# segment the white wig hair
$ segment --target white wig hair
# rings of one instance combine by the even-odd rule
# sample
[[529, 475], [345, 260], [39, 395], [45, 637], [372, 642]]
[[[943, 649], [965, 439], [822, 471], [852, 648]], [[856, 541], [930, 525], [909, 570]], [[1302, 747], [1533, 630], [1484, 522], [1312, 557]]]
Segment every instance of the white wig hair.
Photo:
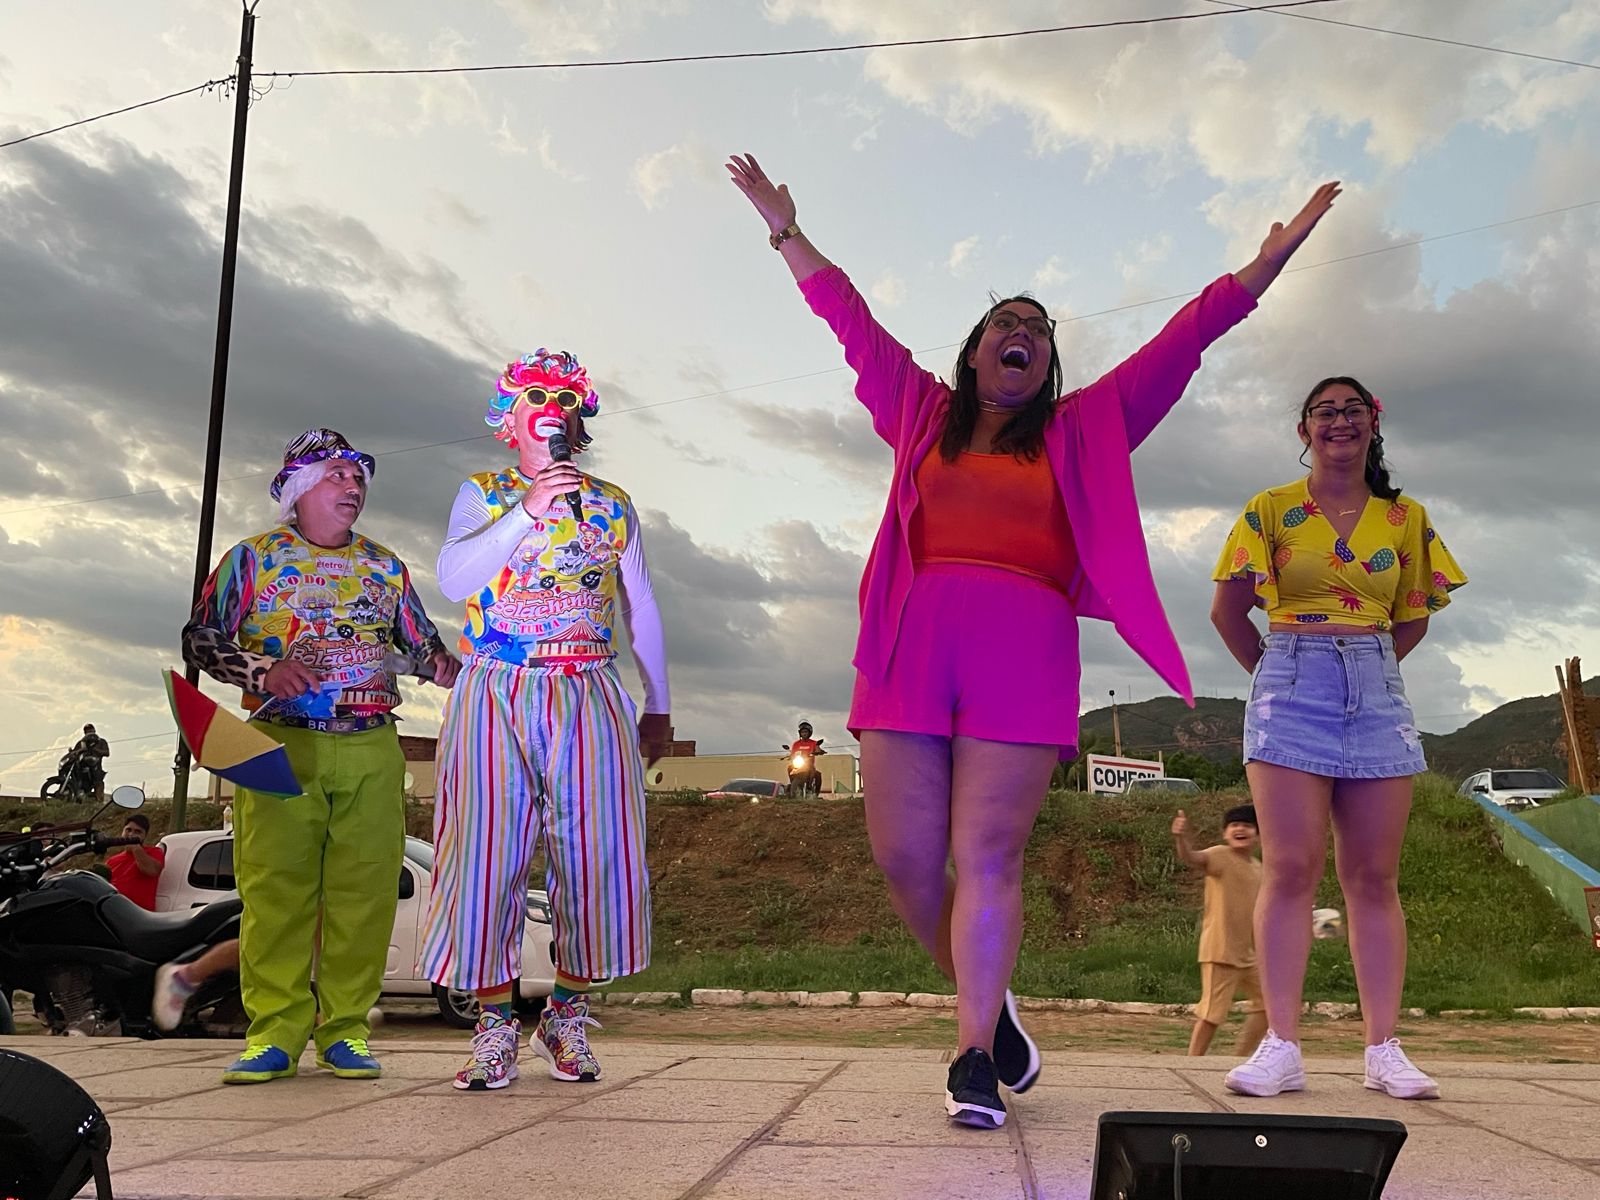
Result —
[[342, 457], [331, 457], [306, 465], [293, 472], [282, 484], [279, 501], [279, 524], [293, 524], [297, 519], [297, 503], [302, 496], [326, 478], [329, 472], [337, 465], [347, 465], [353, 462], [360, 468], [368, 486], [371, 484], [371, 474], [364, 464]]

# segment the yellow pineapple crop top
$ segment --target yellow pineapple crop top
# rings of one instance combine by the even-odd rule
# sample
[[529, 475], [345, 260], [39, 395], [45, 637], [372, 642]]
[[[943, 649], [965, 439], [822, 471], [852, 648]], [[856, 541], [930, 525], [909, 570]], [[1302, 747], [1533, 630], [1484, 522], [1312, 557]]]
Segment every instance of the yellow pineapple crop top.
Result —
[[1272, 624], [1337, 624], [1387, 632], [1393, 625], [1426, 617], [1449, 604], [1449, 594], [1468, 580], [1430, 524], [1423, 506], [1403, 494], [1393, 502], [1370, 496], [1347, 543], [1311, 498], [1304, 479], [1255, 495], [1234, 526], [1213, 573], [1214, 580], [1250, 579], [1254, 583], [1257, 606], [1265, 609]]

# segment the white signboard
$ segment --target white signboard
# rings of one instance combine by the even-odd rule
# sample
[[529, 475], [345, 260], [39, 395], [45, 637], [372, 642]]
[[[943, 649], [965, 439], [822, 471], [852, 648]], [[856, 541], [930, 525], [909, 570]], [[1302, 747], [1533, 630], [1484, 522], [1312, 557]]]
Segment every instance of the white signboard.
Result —
[[1164, 764], [1157, 761], [1139, 760], [1090, 754], [1086, 760], [1089, 782], [1088, 791], [1093, 794], [1120, 794], [1125, 791], [1128, 783], [1135, 779], [1155, 779], [1164, 777]]

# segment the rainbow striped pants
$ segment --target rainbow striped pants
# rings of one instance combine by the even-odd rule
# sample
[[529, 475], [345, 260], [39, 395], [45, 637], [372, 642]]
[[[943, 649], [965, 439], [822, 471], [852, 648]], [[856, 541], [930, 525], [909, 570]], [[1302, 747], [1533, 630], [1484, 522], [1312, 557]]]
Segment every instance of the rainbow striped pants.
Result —
[[651, 913], [645, 843], [644, 767], [638, 749], [635, 711], [611, 661], [531, 668], [469, 655], [446, 704], [440, 736], [432, 894], [418, 963], [422, 973], [440, 985], [460, 989], [493, 988], [521, 975], [521, 939], [527, 911], [527, 875], [542, 834], [557, 964], [564, 973], [584, 979], [629, 976], [649, 965]]

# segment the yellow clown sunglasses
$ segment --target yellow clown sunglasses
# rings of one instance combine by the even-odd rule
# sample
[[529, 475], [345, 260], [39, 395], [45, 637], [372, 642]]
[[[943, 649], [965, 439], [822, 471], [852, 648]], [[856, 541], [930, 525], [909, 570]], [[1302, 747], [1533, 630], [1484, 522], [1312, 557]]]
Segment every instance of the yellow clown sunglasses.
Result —
[[554, 401], [563, 412], [572, 412], [577, 411], [583, 406], [585, 395], [570, 389], [562, 389], [553, 393], [543, 388], [531, 387], [521, 393], [521, 398], [535, 405], [542, 405]]

